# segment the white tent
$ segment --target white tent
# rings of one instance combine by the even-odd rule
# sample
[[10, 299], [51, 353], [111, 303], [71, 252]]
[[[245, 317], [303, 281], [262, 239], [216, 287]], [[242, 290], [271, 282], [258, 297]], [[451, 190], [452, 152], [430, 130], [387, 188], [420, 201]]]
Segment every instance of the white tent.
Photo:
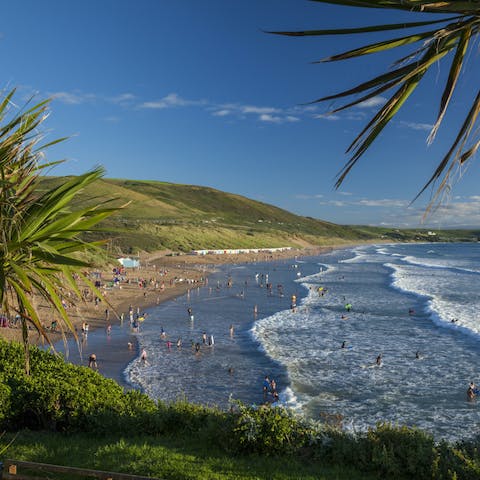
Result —
[[127, 257], [123, 257], [125, 258], [119, 258], [117, 259], [122, 266], [126, 268], [136, 268], [140, 266], [140, 260], [137, 258]]

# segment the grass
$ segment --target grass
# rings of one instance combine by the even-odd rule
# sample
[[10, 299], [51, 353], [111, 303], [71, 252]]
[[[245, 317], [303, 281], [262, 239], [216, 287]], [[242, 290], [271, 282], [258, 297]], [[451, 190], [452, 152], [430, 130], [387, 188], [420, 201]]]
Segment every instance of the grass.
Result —
[[[76, 200], [80, 204], [94, 204], [109, 198], [116, 198], [115, 205], [130, 203], [126, 208], [102, 223], [103, 233], [96, 233], [88, 239], [104, 238], [109, 240], [110, 251], [118, 254], [139, 250], [152, 251], [166, 249], [179, 252], [187, 252], [196, 249], [291, 247], [298, 248], [306, 245], [327, 246], [380, 241], [476, 241], [480, 236], [480, 231], [443, 230], [431, 237], [425, 229], [408, 230], [391, 228], [362, 226], [342, 226], [309, 217], [298, 216], [280, 208], [233, 194], [206, 187], [150, 181], [111, 179], [102, 179], [82, 192]], [[50, 189], [62, 181], [62, 177], [43, 177], [40, 189]]]
[[[300, 459], [268, 457], [252, 455], [238, 457], [229, 455], [207, 445], [184, 438], [133, 436], [126, 438], [100, 438], [88, 435], [65, 435], [56, 433], [21, 431], [11, 445], [3, 454], [4, 458], [85, 468], [155, 477], [165, 479], [182, 479], [243, 480], [266, 479], [284, 480], [291, 479], [312, 480], [349, 479], [367, 480], [379, 477], [362, 474], [350, 468], [323, 466], [310, 460], [304, 462]], [[1, 443], [5, 446], [12, 437], [6, 434]], [[62, 478], [50, 475], [49, 478]]]

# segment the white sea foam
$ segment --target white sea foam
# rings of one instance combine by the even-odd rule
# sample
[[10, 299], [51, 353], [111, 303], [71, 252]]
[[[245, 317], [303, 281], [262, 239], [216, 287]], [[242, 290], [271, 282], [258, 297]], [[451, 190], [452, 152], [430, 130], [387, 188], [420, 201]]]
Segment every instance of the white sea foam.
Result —
[[[425, 262], [422, 255], [406, 255], [410, 247], [403, 247], [404, 253], [382, 247], [381, 252], [365, 251], [348, 260], [343, 259], [323, 274], [302, 279], [308, 293], [296, 315], [286, 310], [259, 321], [258, 336], [267, 353], [287, 368], [297, 406], [314, 419], [322, 412], [327, 414], [342, 413], [345, 426], [352, 430], [364, 429], [381, 421], [418, 426], [441, 437], [456, 438], [464, 434], [461, 424], [469, 406], [465, 402], [464, 388], [470, 377], [476, 377], [475, 366], [479, 352], [465, 347], [461, 337], [452, 337], [433, 329], [433, 324], [448, 328], [442, 331], [466, 334], [465, 339], [477, 337], [479, 330], [475, 312], [479, 309], [478, 300], [468, 302], [468, 292], [474, 293], [468, 273], [456, 268], [457, 263], [451, 259], [436, 271], [433, 262]], [[345, 322], [340, 319], [345, 296], [352, 300], [354, 308]], [[380, 350], [384, 354], [382, 367], [376, 366], [374, 360]], [[321, 284], [329, 288], [324, 298], [318, 295], [317, 288]], [[416, 304], [416, 315], [408, 315], [408, 308]], [[432, 406], [431, 391], [436, 391], [436, 404]], [[473, 422], [480, 422], [479, 412], [474, 411]], [[347, 349], [339, 348], [342, 340], [347, 340]], [[457, 320], [453, 325], [449, 319], [454, 316]], [[419, 358], [415, 359], [415, 351], [419, 352]], [[394, 289], [388, 290], [389, 283]]]
[[[245, 335], [232, 340], [217, 333], [215, 351], [206, 349], [198, 359], [189, 351], [167, 353], [157, 336], [147, 333], [139, 339], [161, 362], [158, 369], [146, 367], [135, 361], [129, 366], [131, 378], [158, 397], [178, 386], [178, 371], [186, 370], [184, 381], [191, 394], [204, 398], [207, 390], [199, 379], [207, 379], [209, 391], [252, 391], [252, 378], [259, 378], [274, 365], [281, 365], [287, 374], [281, 378], [281, 367], [274, 375], [280, 379], [280, 403], [290, 405], [310, 418], [318, 420], [324, 415], [342, 415], [344, 428], [354, 431], [374, 426], [377, 421], [414, 425], [434, 433], [436, 437], [454, 439], [465, 436], [463, 424], [480, 425], [480, 407], [466, 401], [465, 389], [469, 382], [480, 378], [480, 329], [477, 313], [480, 307], [476, 278], [467, 268], [476, 272], [480, 269], [480, 248], [472, 246], [435, 245], [435, 249], [427, 245], [387, 245], [355, 248], [353, 252], [341, 251], [321, 257], [320, 264], [301, 263], [302, 278], [295, 278], [299, 268], [284, 267], [285, 298], [266, 296], [266, 288], [248, 287], [244, 301], [236, 298], [233, 292], [222, 290], [213, 303], [210, 297], [200, 298], [194, 308], [200, 327], [182, 327], [184, 337], [199, 335], [202, 329], [230, 323], [243, 304], [251, 313], [252, 302], [258, 302], [260, 317], [246, 328]], [[224, 354], [244, 344], [250, 345], [246, 358], [239, 352], [234, 358], [245, 378], [232, 376], [232, 386], [220, 373], [230, 366]], [[168, 311], [174, 318], [171, 328], [180, 328], [178, 319], [185, 315], [185, 306], [180, 303]], [[298, 294], [296, 313], [290, 309], [290, 296], [294, 292]], [[271, 280], [276, 283], [279, 272], [270, 271]], [[381, 368], [375, 362], [379, 353], [383, 355]], [[352, 311], [346, 314], [345, 302], [352, 303]], [[261, 318], [267, 304], [273, 311]], [[319, 295], [318, 286], [326, 287], [324, 295]], [[256, 365], [265, 358], [274, 362]], [[412, 307], [415, 315], [407, 313]]]

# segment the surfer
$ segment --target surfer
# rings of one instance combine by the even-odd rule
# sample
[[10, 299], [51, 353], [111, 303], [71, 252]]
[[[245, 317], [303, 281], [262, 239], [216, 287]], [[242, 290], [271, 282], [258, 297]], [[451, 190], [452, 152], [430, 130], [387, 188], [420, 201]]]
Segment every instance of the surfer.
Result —
[[376, 360], [376, 364], [377, 366], [381, 366], [382, 362], [382, 353], [381, 353], [377, 356]]
[[346, 348], [346, 341], [343, 341], [341, 347], [342, 349]]
[[420, 353], [418, 350], [415, 355], [416, 360], [417, 359], [420, 359], [421, 358]]

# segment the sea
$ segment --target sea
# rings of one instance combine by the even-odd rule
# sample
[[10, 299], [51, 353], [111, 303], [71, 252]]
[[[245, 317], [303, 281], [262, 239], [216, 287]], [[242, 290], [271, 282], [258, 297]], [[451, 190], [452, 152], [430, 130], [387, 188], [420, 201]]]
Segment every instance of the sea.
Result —
[[[256, 406], [265, 401], [262, 385], [265, 376], [275, 380], [280, 394], [279, 403], [312, 420], [339, 418], [344, 429], [354, 432], [362, 431], [381, 422], [418, 427], [430, 433], [437, 439], [457, 440], [480, 434], [480, 400], [468, 400], [466, 391], [470, 382], [480, 383], [480, 243], [416, 243], [370, 245], [335, 250], [315, 257], [301, 257], [286, 260], [220, 266], [208, 279], [208, 285], [193, 288], [184, 296], [151, 308], [135, 334], [140, 349], [125, 369], [125, 381], [156, 399], [171, 401], [183, 399], [196, 403], [227, 408], [234, 399]], [[139, 354], [144, 349], [147, 355], [145, 363]]]

